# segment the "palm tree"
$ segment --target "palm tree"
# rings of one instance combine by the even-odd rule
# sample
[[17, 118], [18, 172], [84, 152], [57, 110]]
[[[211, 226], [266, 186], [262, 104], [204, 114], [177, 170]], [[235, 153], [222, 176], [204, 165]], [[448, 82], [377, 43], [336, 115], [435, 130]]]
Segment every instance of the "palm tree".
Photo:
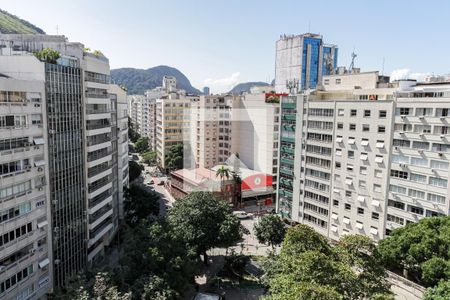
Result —
[[224, 166], [222, 165], [221, 167], [217, 169], [216, 173], [216, 177], [220, 177], [221, 180], [228, 179], [230, 178], [230, 170]]

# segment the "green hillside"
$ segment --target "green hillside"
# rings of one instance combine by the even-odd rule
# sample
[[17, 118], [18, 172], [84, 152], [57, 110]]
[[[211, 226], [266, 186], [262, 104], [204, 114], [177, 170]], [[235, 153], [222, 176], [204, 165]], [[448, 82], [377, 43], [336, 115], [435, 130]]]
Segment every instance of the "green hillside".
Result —
[[20, 18], [5, 11], [0, 9], [0, 33], [7, 34], [46, 34], [43, 30], [28, 22]]

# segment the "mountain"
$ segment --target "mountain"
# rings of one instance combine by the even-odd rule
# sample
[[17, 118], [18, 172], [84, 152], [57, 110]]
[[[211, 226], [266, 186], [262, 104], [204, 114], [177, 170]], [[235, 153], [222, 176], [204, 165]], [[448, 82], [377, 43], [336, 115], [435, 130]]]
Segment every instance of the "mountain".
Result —
[[46, 34], [43, 30], [32, 24], [20, 18], [5, 11], [0, 9], [0, 33], [7, 34]]
[[257, 86], [269, 86], [271, 85], [265, 82], [246, 82], [244, 83], [240, 83], [233, 88], [233, 89], [229, 91], [229, 93], [236, 94], [240, 94], [244, 92], [249, 92], [252, 87]]
[[147, 69], [123, 68], [111, 70], [111, 77], [114, 83], [125, 86], [128, 90], [128, 94], [143, 94], [146, 90], [161, 86], [162, 82], [163, 76], [174, 76], [177, 80], [177, 88], [182, 89], [191, 94], [200, 94], [201, 92], [197, 89], [193, 87], [187, 77], [176, 68], [162, 65]]

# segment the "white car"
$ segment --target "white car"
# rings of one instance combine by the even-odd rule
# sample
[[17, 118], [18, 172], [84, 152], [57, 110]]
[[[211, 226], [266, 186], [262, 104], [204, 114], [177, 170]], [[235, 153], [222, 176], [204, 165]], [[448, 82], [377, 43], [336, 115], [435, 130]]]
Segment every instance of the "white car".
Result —
[[249, 213], [248, 215], [247, 212], [243, 211], [233, 211], [233, 215], [234, 215], [239, 219], [245, 219], [249, 217]]

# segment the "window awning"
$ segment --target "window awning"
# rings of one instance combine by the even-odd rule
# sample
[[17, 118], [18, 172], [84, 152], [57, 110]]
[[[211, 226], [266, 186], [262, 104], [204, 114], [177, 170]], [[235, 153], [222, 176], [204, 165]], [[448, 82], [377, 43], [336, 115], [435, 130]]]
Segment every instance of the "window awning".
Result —
[[343, 221], [345, 224], [350, 224], [350, 219], [346, 217], [345, 218], [344, 216]]
[[380, 202], [377, 200], [372, 200], [371, 204], [373, 205], [371, 206], [378, 207], [380, 206]]
[[349, 139], [348, 142], [348, 144], [352, 145], [355, 144], [355, 139]]
[[43, 138], [34, 138], [33, 141], [35, 145], [43, 145], [45, 142]]
[[34, 162], [34, 165], [37, 167], [43, 166], [45, 165], [45, 161], [43, 160], [38, 160]]
[[363, 229], [363, 224], [359, 222], [356, 222], [356, 223], [355, 227], [359, 229]]
[[332, 190], [335, 192], [333, 193], [340, 193], [340, 191], [341, 190], [337, 189]]
[[352, 179], [346, 179], [346, 184], [350, 186], [350, 185], [354, 184], [353, 183]]
[[336, 232], [337, 232], [338, 229], [337, 226], [333, 226], [335, 225], [331, 226], [331, 231]]
[[383, 163], [383, 157], [376, 157], [375, 160], [375, 162], [381, 164], [379, 163]]
[[376, 235], [378, 234], [378, 229], [374, 228], [371, 228], [370, 231], [371, 234]]
[[336, 150], [336, 154], [337, 156], [341, 156], [342, 155], [342, 151], [340, 150]]
[[336, 213], [332, 213], [332, 219], [337, 220], [338, 219], [338, 215]]
[[47, 258], [45, 258], [45, 259], [38, 263], [40, 269], [41, 267], [41, 269], [45, 267], [49, 264], [49, 259]]
[[368, 140], [362, 140], [361, 145], [364, 146], [368, 146], [369, 142]]
[[48, 225], [48, 221], [46, 219], [45, 221], [38, 223], [37, 226], [38, 228], [42, 228], [47, 225]]
[[385, 147], [385, 143], [383, 142], [380, 142], [376, 143], [376, 148], [377, 148], [381, 149]]
[[343, 140], [343, 138], [341, 137], [337, 137], [336, 140], [337, 143], [341, 143]]
[[364, 202], [365, 201], [365, 197], [363, 196], [358, 196], [357, 200], [360, 202]]
[[361, 160], [366, 161], [368, 159], [368, 155], [366, 154], [361, 154], [360, 157]]

